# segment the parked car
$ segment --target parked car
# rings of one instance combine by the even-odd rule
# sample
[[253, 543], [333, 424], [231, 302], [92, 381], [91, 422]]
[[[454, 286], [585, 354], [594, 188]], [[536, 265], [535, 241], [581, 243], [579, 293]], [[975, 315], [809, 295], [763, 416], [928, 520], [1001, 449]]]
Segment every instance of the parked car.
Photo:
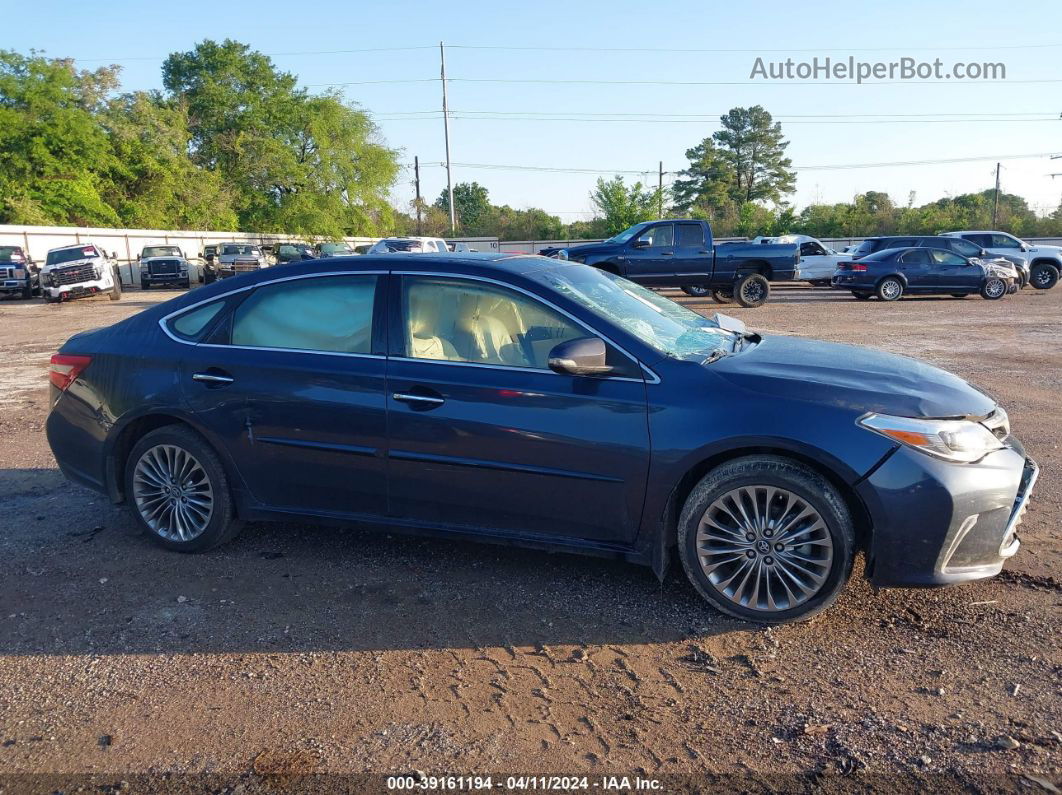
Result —
[[219, 244], [218, 249], [217, 275], [219, 279], [227, 278], [232, 276], [257, 270], [268, 267], [268, 262], [259, 245], [242, 242], [228, 242]]
[[450, 253], [450, 249], [444, 240], [438, 238], [424, 237], [402, 237], [400, 238], [386, 238], [375, 243], [369, 250], [368, 254], [411, 253]]
[[1, 245], [0, 250], [0, 293], [11, 295], [17, 295], [23, 299], [29, 299], [40, 293], [39, 270], [29, 257], [20, 246], [8, 245]]
[[989, 300], [997, 300], [1018, 289], [1018, 276], [1012, 265], [983, 261], [978, 258], [966, 258], [946, 249], [918, 247], [884, 249], [872, 254], [857, 257], [848, 263], [840, 262], [832, 282], [834, 288], [848, 290], [858, 299], [865, 300], [875, 294], [882, 301], [894, 301], [906, 294], [942, 294], [962, 298], [976, 293]]
[[343, 241], [338, 243], [322, 243], [317, 246], [317, 257], [322, 258], [345, 256], [352, 256], [356, 254], [353, 248], [348, 244]]
[[1005, 410], [964, 380], [926, 363], [866, 348], [748, 332], [738, 320], [702, 317], [650, 290], [601, 270], [529, 256], [388, 255], [305, 263], [216, 283], [147, 309], [112, 326], [75, 335], [52, 358], [47, 438], [62, 471], [71, 479], [128, 505], [140, 527], [164, 547], [189, 552], [206, 550], [234, 537], [242, 522], [293, 517], [388, 524], [398, 530], [608, 556], [652, 566], [661, 578], [675, 552], [696, 589], [716, 608], [744, 619], [772, 623], [807, 618], [832, 604], [849, 578], [856, 551], [866, 554], [866, 574], [878, 587], [943, 585], [993, 576], [1020, 547], [1016, 531], [1039, 470], [1010, 432]]
[[769, 297], [769, 282], [797, 279], [798, 247], [793, 244], [755, 244], [746, 242], [724, 243], [713, 247], [712, 231], [708, 222], [687, 220], [639, 223], [603, 242], [568, 247], [557, 253], [559, 259], [586, 264], [624, 277], [640, 284], [655, 287], [681, 287], [688, 295], [701, 296], [711, 294], [717, 301], [726, 302], [735, 298], [745, 307], [760, 307]]
[[861, 242], [854, 251], [854, 256], [861, 256], [890, 248], [927, 247], [949, 250], [965, 258], [977, 258], [983, 261], [996, 263], [1004, 267], [1009, 263], [1017, 272], [1019, 280], [1019, 287], [1024, 287], [1029, 281], [1029, 269], [1022, 258], [998, 255], [970, 241], [956, 237], [942, 235], [926, 236], [880, 236], [868, 238]]
[[807, 282], [815, 286], [829, 286], [837, 266], [842, 261], [849, 261], [852, 255], [838, 252], [828, 247], [816, 238], [800, 234], [788, 234], [775, 237], [757, 237], [751, 242], [759, 244], [780, 243], [792, 243], [798, 245], [800, 259], [795, 279]]
[[285, 243], [276, 245], [276, 258], [277, 264], [287, 264], [309, 260], [317, 258], [316, 252], [311, 245], [303, 243]]
[[56, 303], [76, 298], [105, 293], [113, 300], [120, 300], [122, 293], [122, 282], [115, 262], [99, 245], [89, 242], [55, 248], [48, 251], [40, 275], [41, 290], [46, 303]]
[[466, 242], [457, 242], [447, 244], [450, 251], [454, 253], [477, 253], [478, 249]]
[[189, 288], [191, 284], [190, 265], [179, 245], [150, 245], [144, 247], [137, 257], [139, 265], [141, 289], [146, 290], [154, 286], [174, 286]]
[[961, 238], [982, 247], [989, 252], [1012, 260], [1021, 259], [1026, 263], [1028, 274], [1028, 284], [1037, 289], [1051, 289], [1058, 283], [1062, 264], [1062, 246], [1030, 244], [1008, 233], [996, 231], [955, 231], [943, 233], [945, 236]]

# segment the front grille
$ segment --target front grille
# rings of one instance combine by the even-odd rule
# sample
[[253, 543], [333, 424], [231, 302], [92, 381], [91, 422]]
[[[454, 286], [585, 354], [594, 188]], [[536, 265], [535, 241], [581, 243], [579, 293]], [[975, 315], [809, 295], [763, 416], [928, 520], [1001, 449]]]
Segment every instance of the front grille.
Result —
[[87, 281], [93, 281], [98, 278], [96, 272], [95, 266], [90, 263], [86, 263], [64, 268], [56, 269], [51, 271], [51, 279], [53, 284], [58, 285], [67, 285]]
[[178, 274], [179, 264], [178, 260], [164, 260], [166, 261], [152, 262], [149, 263], [149, 272], [152, 276], [173, 275]]

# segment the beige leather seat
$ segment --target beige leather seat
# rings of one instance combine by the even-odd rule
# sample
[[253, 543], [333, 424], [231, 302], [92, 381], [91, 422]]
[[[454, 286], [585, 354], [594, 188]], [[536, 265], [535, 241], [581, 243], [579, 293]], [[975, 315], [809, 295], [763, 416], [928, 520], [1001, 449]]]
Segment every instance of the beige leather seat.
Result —
[[430, 299], [430, 293], [420, 298], [414, 293], [409, 296], [409, 338], [407, 355], [413, 358], [449, 361], [463, 361], [464, 357], [460, 355], [452, 342], [438, 334], [440, 324], [439, 311], [435, 302]]
[[455, 336], [459, 348], [469, 361], [491, 364], [517, 366], [530, 366], [519, 344], [519, 335], [522, 331], [513, 303], [507, 299], [471, 294], [463, 298], [458, 309], [458, 315], [455, 325]]

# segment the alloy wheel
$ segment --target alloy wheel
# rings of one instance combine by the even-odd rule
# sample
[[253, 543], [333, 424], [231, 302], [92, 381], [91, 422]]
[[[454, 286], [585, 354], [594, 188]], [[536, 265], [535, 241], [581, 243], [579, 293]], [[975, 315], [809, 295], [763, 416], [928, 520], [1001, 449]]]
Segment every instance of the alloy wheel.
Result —
[[995, 279], [989, 281], [985, 286], [985, 291], [988, 296], [992, 298], [1002, 296], [1006, 290], [1006, 286], [1000, 279]]
[[753, 304], [764, 300], [764, 290], [763, 285], [758, 281], [752, 280], [742, 285], [742, 297], [748, 302]]
[[768, 612], [789, 610], [812, 599], [825, 585], [833, 564], [834, 543], [831, 534], [819, 512], [800, 496], [783, 488], [756, 485], [736, 488], [720, 496], [704, 512], [697, 529], [696, 548], [702, 570], [712, 587], [726, 599], [744, 608]]
[[883, 295], [887, 300], [891, 300], [899, 296], [901, 289], [899, 283], [894, 280], [888, 280], [882, 284], [881, 289]]
[[209, 524], [214, 508], [214, 495], [210, 480], [201, 463], [185, 449], [176, 445], [160, 444], [146, 450], [137, 462], [133, 474], [133, 497], [138, 511], [147, 525], [163, 539], [180, 542], [191, 541], [203, 533]]

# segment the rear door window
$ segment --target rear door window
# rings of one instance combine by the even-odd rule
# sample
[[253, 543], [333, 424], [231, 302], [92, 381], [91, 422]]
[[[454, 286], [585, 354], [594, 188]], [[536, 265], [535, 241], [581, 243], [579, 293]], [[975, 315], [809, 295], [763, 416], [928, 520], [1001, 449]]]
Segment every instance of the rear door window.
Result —
[[285, 281], [257, 288], [234, 312], [230, 344], [249, 347], [356, 354], [371, 354], [376, 277], [368, 274]]
[[912, 249], [901, 255], [900, 260], [902, 262], [909, 265], [914, 264], [926, 264], [929, 260], [929, 255], [925, 249]]
[[676, 239], [675, 246], [682, 248], [689, 248], [704, 249], [704, 241], [703, 228], [698, 224], [681, 223], [675, 225], [676, 233]]

